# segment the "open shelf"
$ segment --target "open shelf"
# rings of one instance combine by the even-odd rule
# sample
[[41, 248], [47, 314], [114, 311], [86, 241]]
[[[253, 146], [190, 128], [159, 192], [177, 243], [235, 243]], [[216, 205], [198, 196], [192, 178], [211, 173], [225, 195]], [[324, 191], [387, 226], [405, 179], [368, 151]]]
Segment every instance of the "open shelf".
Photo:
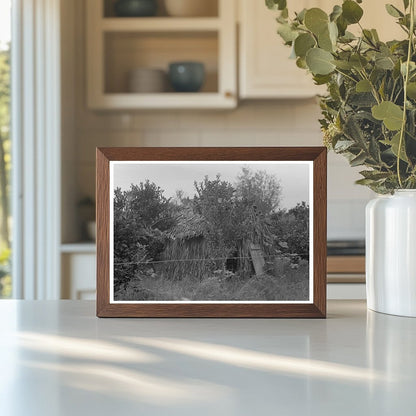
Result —
[[[194, 17], [186, 17], [186, 19], [193, 19], [196, 17], [219, 17], [219, 0], [204, 0], [204, 4], [203, 6], [204, 10], [202, 14]], [[116, 17], [115, 12], [115, 4], [117, 0], [99, 0], [103, 6], [103, 11], [102, 16], [106, 19]], [[157, 4], [157, 12], [155, 17], [144, 17], [138, 18], [142, 20], [145, 19], [153, 19], [159, 17], [173, 18], [175, 17], [169, 16], [167, 8], [164, 0], [156, 0]], [[130, 17], [120, 17], [120, 19], [126, 20], [135, 19]]]
[[[171, 108], [184, 109], [226, 109], [235, 108], [237, 104], [236, 67], [236, 11], [234, 2], [227, 0], [211, 0], [216, 12], [210, 17], [169, 17], [161, 6], [157, 17], [114, 17], [113, 0], [90, 0], [86, 3], [87, 11], [87, 79], [88, 107], [96, 110], [143, 109], [167, 109]], [[192, 61], [203, 63], [205, 70], [205, 81], [200, 91], [191, 93], [176, 93], [168, 82], [166, 87], [160, 88], [161, 92], [150, 93], [136, 93], [129, 88], [129, 75], [132, 71], [144, 68], [162, 70], [167, 74], [170, 62]], [[141, 91], [152, 90], [144, 87]]]
[[[140, 68], [162, 69], [167, 75], [169, 64], [176, 61], [196, 61], [204, 63], [206, 76], [201, 91], [190, 95], [194, 96], [203, 93], [218, 93], [218, 41], [216, 32], [193, 33], [185, 32], [141, 33], [133, 32], [114, 32], [105, 34], [104, 43], [105, 65], [105, 83], [104, 90], [105, 94], [130, 94], [128, 87], [129, 71]], [[175, 93], [168, 84], [166, 90], [154, 95]], [[174, 100], [185, 98], [191, 93], [182, 93], [175, 96]]]
[[87, 242], [67, 243], [62, 243], [60, 249], [61, 253], [72, 254], [81, 253], [90, 254], [94, 254], [96, 251], [96, 246], [95, 242], [85, 241]]
[[110, 18], [102, 19], [101, 24], [102, 31], [110, 32], [114, 31], [119, 32], [126, 31], [149, 32], [185, 31], [192, 31], [196, 32], [201, 31], [212, 31], [220, 29], [220, 20], [214, 17], [186, 18], [158, 17], [152, 18]]
[[117, 108], [118, 109], [195, 109], [202, 109], [235, 108], [235, 103], [232, 96], [228, 97], [226, 96], [222, 97], [216, 93], [168, 93], [146, 94], [137, 94], [126, 93], [122, 94], [106, 94], [101, 97], [100, 103], [95, 106], [96, 108], [107, 109]]

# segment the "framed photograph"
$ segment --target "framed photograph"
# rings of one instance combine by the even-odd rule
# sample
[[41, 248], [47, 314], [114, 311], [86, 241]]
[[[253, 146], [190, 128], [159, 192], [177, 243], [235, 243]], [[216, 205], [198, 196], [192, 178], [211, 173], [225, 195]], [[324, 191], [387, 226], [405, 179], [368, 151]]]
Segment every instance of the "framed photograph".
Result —
[[241, 148], [97, 148], [97, 317], [222, 317], [269, 318], [280, 317], [325, 318], [326, 311], [326, 149], [322, 147], [245, 147]]

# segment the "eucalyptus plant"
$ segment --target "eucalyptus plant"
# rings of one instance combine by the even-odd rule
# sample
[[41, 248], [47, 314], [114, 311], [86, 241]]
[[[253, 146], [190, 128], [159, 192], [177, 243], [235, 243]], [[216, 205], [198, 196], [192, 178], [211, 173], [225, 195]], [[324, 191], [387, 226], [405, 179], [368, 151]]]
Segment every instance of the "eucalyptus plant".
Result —
[[[384, 7], [404, 32], [404, 40], [381, 41], [376, 30], [362, 27], [360, 22], [364, 12], [361, 6], [362, 0], [345, 0], [328, 13], [319, 8], [303, 9], [290, 17], [286, 0], [266, 0], [266, 5], [271, 9], [278, 10], [278, 33], [286, 44], [292, 48], [292, 57], [296, 59], [296, 65], [310, 72], [316, 84], [326, 85], [327, 95], [319, 97], [323, 117], [320, 121], [325, 145], [336, 152], [347, 157], [351, 166], [366, 166], [360, 173], [364, 177], [356, 182], [367, 186], [378, 193], [385, 194], [400, 188], [416, 189], [416, 84], [414, 0], [404, 0], [401, 9], [389, 4]], [[349, 30], [354, 24], [357, 28], [354, 34]]]

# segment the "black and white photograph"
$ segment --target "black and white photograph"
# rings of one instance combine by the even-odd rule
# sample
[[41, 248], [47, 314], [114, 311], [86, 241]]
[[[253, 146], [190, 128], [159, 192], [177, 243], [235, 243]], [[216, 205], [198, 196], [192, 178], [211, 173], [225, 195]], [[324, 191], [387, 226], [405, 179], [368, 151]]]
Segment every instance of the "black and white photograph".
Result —
[[311, 303], [313, 299], [312, 235], [313, 163], [308, 161], [245, 161], [239, 162], [197, 161], [111, 161], [110, 167], [110, 303], [173, 302], [238, 302]]

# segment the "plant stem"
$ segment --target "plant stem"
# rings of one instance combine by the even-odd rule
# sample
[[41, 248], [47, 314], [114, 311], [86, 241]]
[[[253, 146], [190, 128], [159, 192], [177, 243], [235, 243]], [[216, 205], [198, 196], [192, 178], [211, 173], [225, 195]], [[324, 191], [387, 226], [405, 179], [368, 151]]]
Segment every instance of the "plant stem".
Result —
[[338, 69], [339, 68], [335, 68], [335, 71], [349, 79], [355, 83], [359, 82], [358, 81], [352, 77]]
[[414, 29], [415, 22], [414, 21], [414, 0], [410, 0], [409, 4], [410, 8], [410, 27], [409, 34], [408, 51], [406, 63], [406, 70], [404, 78], [404, 94], [403, 113], [402, 124], [400, 132], [400, 136], [398, 149], [397, 160], [397, 170], [398, 180], [400, 188], [404, 188], [403, 187], [400, 170], [400, 159], [404, 138], [407, 118], [406, 114], [407, 108], [407, 86], [409, 78], [409, 73], [410, 65], [412, 54], [413, 47]]
[[362, 71], [360, 71], [360, 73], [361, 77], [365, 80], [367, 80], [370, 85], [372, 94], [378, 105], [379, 103], [380, 105], [380, 99], [378, 95], [378, 93], [374, 85], [371, 81], [370, 79], [367, 75], [364, 68], [362, 66]]

